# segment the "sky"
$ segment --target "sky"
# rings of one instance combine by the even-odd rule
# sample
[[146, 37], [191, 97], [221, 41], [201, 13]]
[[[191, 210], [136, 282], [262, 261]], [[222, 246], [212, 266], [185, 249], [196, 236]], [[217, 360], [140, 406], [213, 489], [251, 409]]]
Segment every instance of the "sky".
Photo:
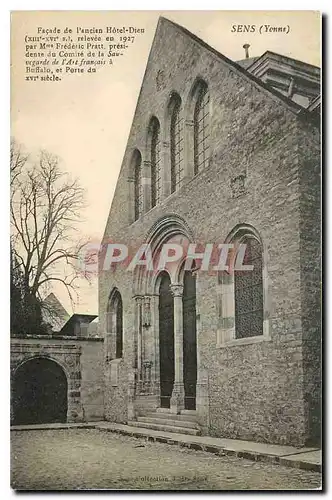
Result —
[[[11, 135], [29, 151], [36, 152], [40, 149], [45, 149], [62, 158], [62, 168], [79, 179], [87, 194], [87, 208], [82, 214], [82, 221], [79, 228], [81, 235], [94, 241], [101, 241], [108, 215], [147, 61], [159, 16], [163, 16], [183, 26], [229, 58], [236, 61], [245, 58], [243, 44], [250, 43], [250, 57], [258, 56], [270, 50], [320, 67], [320, 17], [317, 12], [303, 11], [139, 11], [95, 11], [84, 12], [74, 11], [16, 11], [11, 18]], [[25, 34], [34, 35], [38, 28], [70, 27], [75, 30], [76, 26], [101, 28], [124, 25], [144, 28], [145, 33], [138, 36], [123, 58], [116, 60], [113, 66], [105, 66], [93, 74], [66, 75], [60, 82], [33, 82], [24, 80], [25, 50]], [[98, 314], [98, 287], [96, 278], [90, 285], [81, 279], [78, 300], [73, 309], [65, 291], [57, 286], [53, 290], [68, 311], [94, 314]], [[240, 33], [231, 31], [233, 24], [246, 24], [282, 26], [289, 25], [290, 33]]]

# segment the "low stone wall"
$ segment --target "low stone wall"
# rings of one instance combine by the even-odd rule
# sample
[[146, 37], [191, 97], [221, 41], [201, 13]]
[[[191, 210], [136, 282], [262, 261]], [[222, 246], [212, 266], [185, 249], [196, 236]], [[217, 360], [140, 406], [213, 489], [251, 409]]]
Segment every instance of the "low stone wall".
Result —
[[104, 389], [103, 366], [103, 338], [84, 337], [59, 337], [27, 335], [23, 337], [15, 337], [11, 339], [11, 379], [12, 383], [18, 367], [29, 360], [37, 358], [44, 358], [49, 359], [59, 364], [67, 377], [68, 389], [68, 399], [67, 422], [78, 422], [96, 420], [102, 420], [104, 415]]

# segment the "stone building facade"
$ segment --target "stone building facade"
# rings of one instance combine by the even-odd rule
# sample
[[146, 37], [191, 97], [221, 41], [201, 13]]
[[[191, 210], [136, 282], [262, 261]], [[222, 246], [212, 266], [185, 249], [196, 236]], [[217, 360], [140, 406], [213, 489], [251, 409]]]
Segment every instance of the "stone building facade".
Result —
[[[160, 18], [148, 61], [103, 240], [105, 247], [110, 240], [129, 246], [129, 256], [144, 242], [151, 246], [154, 259], [164, 243], [247, 243], [258, 270], [249, 284], [235, 273], [211, 273], [200, 270], [201, 262], [197, 258], [191, 270], [185, 272], [181, 263], [172, 265], [162, 273], [148, 272], [143, 265], [132, 272], [119, 265], [106, 269], [101, 258], [99, 285], [99, 316], [101, 331], [105, 339], [105, 419], [148, 426], [145, 417], [169, 412], [172, 416], [186, 415], [197, 422], [201, 433], [217, 436], [296, 445], [318, 443], [320, 439], [320, 371], [321, 349], [320, 326], [320, 180], [319, 69], [281, 56], [282, 92], [269, 83], [279, 56], [268, 53], [251, 61], [233, 62], [178, 25]], [[295, 87], [302, 96], [302, 105], [292, 99]], [[252, 294], [246, 299], [246, 285]], [[119, 336], [122, 347], [116, 350]], [[262, 72], [262, 80], [254, 74]]]

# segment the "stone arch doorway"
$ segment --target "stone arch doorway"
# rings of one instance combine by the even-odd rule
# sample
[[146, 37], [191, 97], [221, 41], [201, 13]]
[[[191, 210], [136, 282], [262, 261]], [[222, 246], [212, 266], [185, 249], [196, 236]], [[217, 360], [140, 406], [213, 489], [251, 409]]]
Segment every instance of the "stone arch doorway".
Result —
[[53, 360], [47, 358], [37, 357], [27, 361], [18, 367], [14, 375], [12, 383], [13, 423], [15, 425], [43, 423], [67, 422], [67, 397], [68, 389], [67, 378], [61, 366]]
[[183, 373], [185, 397], [185, 409], [196, 410], [196, 394], [197, 372], [197, 344], [196, 321], [196, 278], [191, 271], [185, 271], [183, 281], [183, 295], [182, 299], [183, 305]]
[[171, 281], [168, 272], [162, 272], [160, 276], [159, 295], [159, 342], [160, 376], [160, 403], [162, 408], [170, 408], [170, 403], [174, 382], [175, 369], [174, 368], [174, 302], [173, 295], [171, 291]]

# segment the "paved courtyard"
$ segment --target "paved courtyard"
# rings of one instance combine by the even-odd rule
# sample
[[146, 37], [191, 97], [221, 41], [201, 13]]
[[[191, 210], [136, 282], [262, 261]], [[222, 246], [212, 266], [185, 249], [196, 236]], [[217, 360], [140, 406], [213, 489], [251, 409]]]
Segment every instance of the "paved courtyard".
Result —
[[218, 457], [209, 453], [182, 448], [161, 443], [152, 443], [142, 439], [89, 429], [11, 431], [11, 487], [20, 490], [64, 490], [89, 489], [196, 490], [303, 490], [320, 488], [322, 476], [318, 473], [227, 456]]

